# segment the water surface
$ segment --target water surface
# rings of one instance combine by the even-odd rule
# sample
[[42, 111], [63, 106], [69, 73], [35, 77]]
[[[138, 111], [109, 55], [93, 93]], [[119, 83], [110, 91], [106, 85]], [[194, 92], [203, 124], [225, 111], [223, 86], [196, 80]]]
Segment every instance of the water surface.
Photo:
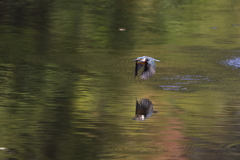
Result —
[[[108, 0], [100, 1], [69, 1], [63, 0], [34, 2], [25, 0], [20, 2], [4, 1], [0, 3], [0, 112], [1, 116], [0, 121], [0, 159], [28, 160], [36, 159], [43, 160], [80, 159], [93, 160], [97, 159], [108, 160], [122, 159], [126, 160], [143, 159], [153, 159], [164, 160], [171, 159], [186, 160], [239, 159], [240, 103], [240, 79], [239, 60], [240, 25], [239, 16], [240, 2], [236, 0], [223, 0], [169, 1], [165, 0], [159, 1], [128, 1], [122, 0], [112, 1]], [[134, 78], [134, 64], [133, 60], [140, 56], [149, 56], [160, 60], [157, 64], [157, 72], [153, 77], [145, 81], [138, 77]], [[134, 121], [136, 99], [146, 98], [150, 100], [158, 113], [143, 121]]]

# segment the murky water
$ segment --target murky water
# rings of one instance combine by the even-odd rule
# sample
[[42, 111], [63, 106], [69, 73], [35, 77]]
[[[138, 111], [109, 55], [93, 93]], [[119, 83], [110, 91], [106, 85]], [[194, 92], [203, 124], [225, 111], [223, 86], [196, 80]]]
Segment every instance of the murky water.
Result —
[[[30, 160], [34, 159], [45, 160], [73, 160], [80, 159], [93, 160], [97, 159], [106, 160], [125, 159], [123, 160], [148, 159], [166, 160], [170, 159], [183, 160], [215, 160], [239, 159], [240, 153], [240, 53], [239, 45], [240, 41], [240, 1], [234, 0], [223, 0], [169, 1], [165, 0], [159, 1], [128, 1], [122, 0], [112, 1], [108, 0], [100, 1], [68, 1], [64, 0], [35, 2], [26, 0], [20, 2], [10, 1], [0, 1], [0, 119], [0, 159], [9, 160]], [[135, 57], [148, 56], [162, 60], [156, 63], [157, 67], [155, 75], [147, 80], [143, 80], [138, 77], [134, 78]], [[146, 119], [139, 121], [134, 120], [136, 105], [136, 99], [146, 98], [153, 104], [154, 110], [159, 111]]]

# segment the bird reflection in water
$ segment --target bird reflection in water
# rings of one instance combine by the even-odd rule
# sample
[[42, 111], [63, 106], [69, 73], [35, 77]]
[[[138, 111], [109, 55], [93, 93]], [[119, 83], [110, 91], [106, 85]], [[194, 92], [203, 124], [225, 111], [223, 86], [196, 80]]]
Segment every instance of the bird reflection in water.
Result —
[[133, 118], [133, 120], [137, 120], [141, 121], [146, 119], [147, 118], [152, 117], [150, 116], [154, 113], [156, 113], [158, 112], [153, 110], [153, 106], [152, 102], [148, 99], [143, 98], [143, 100], [142, 98], [139, 102], [136, 98], [136, 107], [135, 118]]

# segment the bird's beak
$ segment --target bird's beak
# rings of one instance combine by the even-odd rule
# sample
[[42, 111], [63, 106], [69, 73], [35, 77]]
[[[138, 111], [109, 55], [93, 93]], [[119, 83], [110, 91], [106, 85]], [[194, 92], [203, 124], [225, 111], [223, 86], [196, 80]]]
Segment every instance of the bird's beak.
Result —
[[133, 61], [145, 62], [147, 60], [144, 58], [142, 59], [136, 59]]

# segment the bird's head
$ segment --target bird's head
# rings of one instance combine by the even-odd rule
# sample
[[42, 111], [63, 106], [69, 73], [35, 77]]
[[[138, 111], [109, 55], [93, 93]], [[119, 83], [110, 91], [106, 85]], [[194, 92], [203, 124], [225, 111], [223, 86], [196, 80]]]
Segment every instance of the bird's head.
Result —
[[132, 119], [134, 120], [141, 121], [145, 120], [145, 116], [143, 115], [138, 115], [140, 116], [136, 116], [136, 117]]
[[143, 57], [139, 57], [134, 60], [135, 61], [138, 63], [144, 63], [148, 60], [147, 59], [144, 55]]

